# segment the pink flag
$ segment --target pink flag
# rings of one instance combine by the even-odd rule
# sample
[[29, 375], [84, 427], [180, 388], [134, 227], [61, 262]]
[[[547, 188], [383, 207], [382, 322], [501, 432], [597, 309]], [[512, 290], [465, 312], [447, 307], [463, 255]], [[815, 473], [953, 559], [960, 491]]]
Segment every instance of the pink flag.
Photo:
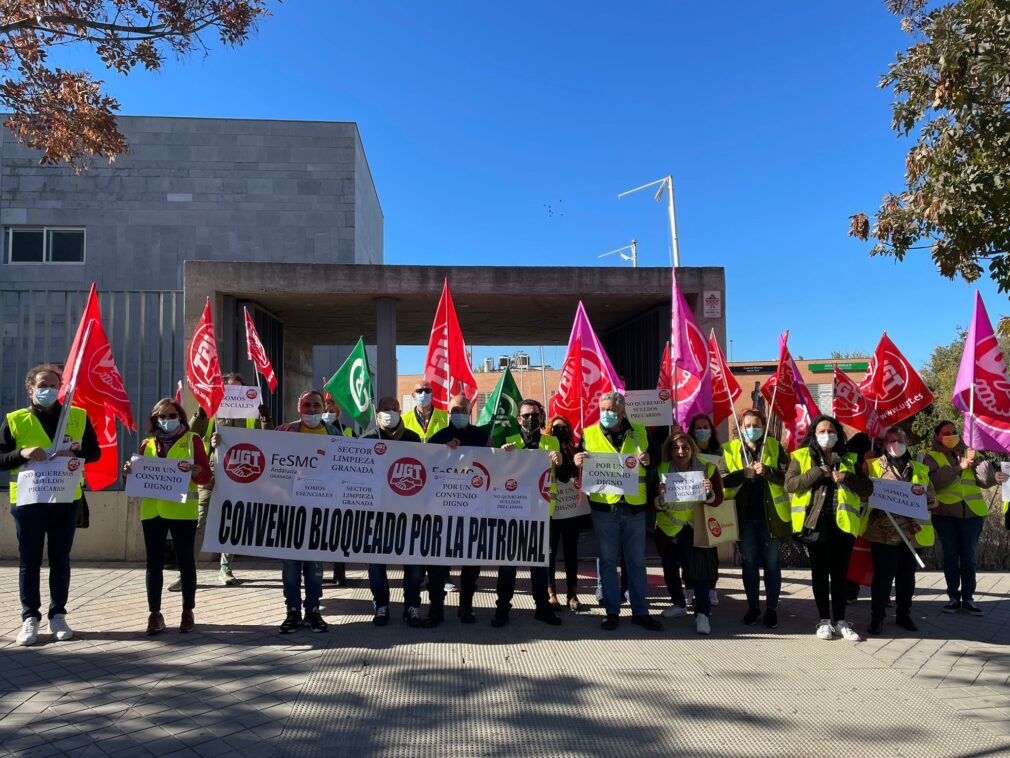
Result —
[[1010, 452], [1010, 381], [1003, 355], [980, 294], [976, 291], [974, 311], [953, 393], [952, 403], [964, 414], [964, 441], [971, 449], [1004, 453]]
[[424, 378], [432, 384], [433, 394], [432, 403], [437, 408], [447, 411], [449, 398], [456, 395], [466, 396], [472, 404], [476, 403], [478, 392], [477, 385], [446, 278], [433, 323], [425, 363]]
[[566, 416], [573, 430], [573, 435], [581, 436], [581, 428], [599, 423], [599, 402], [602, 394], [615, 390], [623, 392], [624, 388], [590, 323], [583, 305], [580, 300], [571, 334], [558, 391], [549, 404], [551, 413]]
[[674, 392], [678, 421], [686, 430], [691, 419], [698, 414], [712, 415], [712, 387], [710, 379], [710, 360], [708, 343], [701, 331], [694, 315], [679, 289], [674, 271], [672, 295], [671, 358], [674, 370], [673, 385], [669, 389]]

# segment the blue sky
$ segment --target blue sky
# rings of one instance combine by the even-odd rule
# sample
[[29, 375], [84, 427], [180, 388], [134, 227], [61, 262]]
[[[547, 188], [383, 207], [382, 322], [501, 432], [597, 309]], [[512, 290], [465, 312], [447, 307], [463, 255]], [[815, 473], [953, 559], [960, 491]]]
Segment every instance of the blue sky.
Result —
[[[385, 262], [420, 266], [477, 260], [504, 265], [618, 265], [614, 257], [599, 262], [597, 254], [638, 239], [641, 265], [669, 264], [666, 210], [645, 193], [618, 201], [618, 192], [671, 173], [675, 179], [682, 264], [725, 266], [728, 334], [736, 361], [774, 359], [778, 333], [789, 327], [794, 355], [823, 358], [833, 350], [872, 350], [883, 328], [917, 365], [970, 318], [972, 287], [940, 278], [924, 250], [902, 263], [866, 257], [869, 246], [846, 237], [850, 213], [875, 210], [883, 193], [900, 189], [907, 143], [890, 132], [889, 93], [876, 87], [881, 74], [909, 40], [879, 2], [691, 3], [679, 0], [616, 3], [338, 2], [334, 0], [293, 0], [278, 6], [246, 47], [170, 63], [158, 74], [104, 75], [126, 114], [357, 121], [385, 215]], [[1007, 311], [1006, 300], [987, 281], [980, 286], [994, 322]], [[402, 349], [400, 372], [409, 373], [420, 364], [424, 349]], [[548, 348], [547, 361], [559, 366], [564, 349]], [[474, 350], [476, 359], [500, 349]]]

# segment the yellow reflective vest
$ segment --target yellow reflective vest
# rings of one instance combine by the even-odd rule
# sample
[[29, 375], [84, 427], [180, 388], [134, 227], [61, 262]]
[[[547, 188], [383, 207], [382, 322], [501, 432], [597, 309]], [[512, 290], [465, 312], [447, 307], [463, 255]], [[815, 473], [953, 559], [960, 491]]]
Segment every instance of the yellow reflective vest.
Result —
[[[836, 524], [841, 531], [857, 537], [861, 532], [864, 524], [861, 514], [861, 502], [860, 497], [840, 484], [836, 485], [837, 503], [835, 510]], [[790, 505], [793, 533], [801, 533], [808, 508], [812, 500], [812, 492], [809, 490], [790, 494]], [[791, 457], [799, 463], [800, 473], [806, 473], [812, 466], [810, 448], [802, 447], [792, 453]], [[840, 458], [839, 471], [856, 474], [857, 456], [853, 453], [845, 453]]]
[[[216, 430], [216, 417], [211, 417], [208, 423], [206, 432], [203, 436], [205, 451], [209, 456], [211, 452], [211, 447], [210, 440]], [[244, 418], [245, 428], [250, 430], [258, 428], [258, 420], [253, 418]]]
[[[789, 497], [783, 486], [775, 484], [766, 480], [776, 513], [781, 521], [787, 523], [791, 522]], [[739, 440], [732, 440], [723, 446], [723, 456], [728, 472], [741, 471], [745, 466], [743, 454], [743, 443]], [[777, 468], [780, 452], [779, 442], [772, 438], [766, 438], [762, 447], [761, 462], [768, 468]], [[734, 499], [739, 488], [726, 488], [724, 496], [726, 500]]]
[[[660, 529], [669, 537], [674, 537], [685, 527], [693, 527], [694, 513], [697, 506], [702, 505], [703, 501], [688, 501], [690, 502], [667, 503], [664, 508], [656, 511], [656, 526]], [[657, 469], [661, 483], [663, 475], [670, 473], [672, 463], [664, 460]], [[705, 478], [711, 479], [715, 476], [716, 466], [703, 460]]]
[[[146, 520], [157, 517], [174, 520], [198, 520], [197, 484], [191, 479], [186, 503], [182, 503], [152, 498], [144, 498], [141, 503], [140, 520]], [[167, 458], [193, 461], [192, 446], [201, 442], [200, 437], [192, 432], [186, 432], [177, 439], [165, 456]], [[153, 436], [144, 440], [142, 450], [143, 456], [158, 457], [157, 445]]]
[[437, 408], [433, 408], [429, 418], [427, 428], [423, 428], [417, 417], [416, 411], [412, 410], [401, 414], [401, 418], [406, 428], [412, 430], [420, 437], [422, 442], [427, 442], [434, 434], [448, 426], [449, 422], [447, 412]]
[[[549, 435], [541, 434], [537, 449], [551, 451], [560, 452], [560, 444], [556, 437]], [[557, 493], [556, 467], [553, 462], [550, 464], [551, 482], [551, 486], [550, 515], [553, 516], [555, 510]], [[507, 437], [506, 444], [512, 444], [521, 449], [526, 449], [526, 445], [521, 433]]]
[[[918, 547], [929, 547], [935, 543], [935, 531], [929, 519], [921, 520], [916, 519], [921, 528], [915, 535], [909, 535]], [[929, 482], [929, 475], [927, 465], [912, 460], [912, 482], [928, 488]], [[880, 462], [881, 458], [875, 458], [868, 462], [869, 475], [874, 478], [882, 478], [883, 472], [883, 466]], [[864, 518], [863, 530], [865, 530], [872, 508], [868, 508]]]
[[[9, 429], [18, 449], [33, 447], [51, 448], [53, 444], [38, 418], [30, 407], [8, 413], [6, 417]], [[88, 419], [86, 413], [82, 408], [71, 407], [66, 426], [65, 437], [69, 437], [70, 442], [81, 443]], [[10, 469], [9, 489], [10, 505], [16, 505], [16, 493], [19, 468]], [[74, 497], [79, 500], [82, 496], [82, 489], [79, 483]]]
[[[637, 455], [647, 451], [648, 445], [647, 432], [645, 426], [629, 421], [631, 429], [625, 434], [620, 451], [615, 449], [598, 424], [590, 426], [584, 430], [583, 448], [586, 453], [620, 453], [624, 455]], [[646, 474], [644, 466], [638, 465], [639, 477], [638, 494], [624, 497], [623, 498], [630, 505], [645, 505], [647, 501], [646, 488]], [[610, 505], [618, 503], [623, 499], [621, 495], [587, 493], [591, 503]]]
[[[955, 505], [963, 501], [975, 515], [983, 518], [988, 515], [988, 508], [983, 496], [982, 491], [976, 481], [974, 468], [970, 467], [961, 471], [960, 477], [942, 489], [936, 489], [936, 497], [939, 502], [946, 505]], [[944, 454], [935, 450], [930, 450], [926, 452], [935, 461], [940, 468], [947, 467], [951, 465]]]

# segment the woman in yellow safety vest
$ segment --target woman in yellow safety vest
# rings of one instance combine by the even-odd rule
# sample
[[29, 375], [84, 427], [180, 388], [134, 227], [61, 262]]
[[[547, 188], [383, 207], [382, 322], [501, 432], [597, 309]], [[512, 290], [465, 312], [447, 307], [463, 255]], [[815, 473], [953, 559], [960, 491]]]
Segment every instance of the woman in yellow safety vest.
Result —
[[[183, 408], [174, 399], [166, 397], [158, 401], [151, 410], [147, 423], [147, 437], [141, 442], [140, 451], [141, 456], [187, 460], [192, 464], [189, 494], [186, 503], [150, 498], [142, 499], [140, 515], [146, 550], [146, 587], [150, 614], [147, 629], [147, 635], [159, 634], [166, 627], [161, 608], [166, 537], [171, 534], [182, 582], [183, 608], [179, 630], [184, 633], [193, 630], [196, 584], [195, 540], [198, 518], [197, 486], [209, 483], [211, 473], [202, 438], [191, 432]], [[124, 475], [131, 474], [131, 465], [128, 460], [123, 467]]]
[[813, 420], [800, 448], [793, 452], [785, 477], [785, 490], [789, 493], [793, 532], [796, 539], [807, 547], [811, 568], [811, 584], [820, 619], [814, 634], [820, 639], [831, 640], [836, 633], [850, 642], [861, 639], [845, 618], [848, 565], [854, 543], [862, 528], [861, 501], [872, 494], [872, 486], [855, 454], [848, 451], [844, 432], [838, 421], [831, 417], [820, 415]]
[[[716, 456], [721, 459], [723, 452], [721, 443], [718, 438], [718, 432], [712, 418], [706, 414], [696, 414], [690, 419], [687, 432], [695, 440], [701, 454], [712, 456]], [[717, 606], [719, 602], [716, 586], [718, 582], [718, 558], [717, 556], [716, 573], [709, 591], [711, 606]], [[688, 603], [691, 604], [695, 589], [689, 579], [685, 579], [685, 589], [688, 596]]]
[[[723, 485], [716, 465], [700, 459], [697, 443], [689, 434], [679, 432], [670, 436], [662, 445], [662, 461], [659, 467], [660, 482], [660, 497], [658, 501], [655, 536], [663, 567], [665, 581], [673, 604], [662, 613], [664, 617], [675, 618], [686, 614], [686, 604], [679, 573], [683, 572], [686, 585], [689, 579], [695, 590], [695, 607], [696, 631], [700, 634], [711, 634], [710, 615], [712, 606], [709, 593], [717, 571], [716, 548], [700, 548], [694, 546], [694, 517], [696, 509], [706, 506], [715, 507], [723, 502]], [[690, 471], [702, 472], [705, 501], [667, 502], [666, 488], [662, 483], [662, 476], [672, 473], [683, 473]]]
[[[792, 534], [788, 495], [784, 491], [784, 476], [789, 457], [777, 440], [764, 434], [767, 425], [762, 411], [753, 408], [744, 411], [740, 419], [742, 439], [731, 440], [723, 448], [723, 457], [720, 464], [726, 499], [735, 499], [739, 529], [743, 580], [748, 606], [743, 622], [747, 625], [756, 625], [760, 620], [770, 630], [778, 627], [777, 609], [782, 581], [780, 562], [780, 541]], [[760, 588], [762, 567], [766, 596], [766, 609], [762, 620], [760, 607]]]
[[[895, 624], [912, 633], [918, 629], [911, 616], [911, 603], [915, 587], [916, 560], [913, 554], [904, 543], [895, 526], [901, 529], [912, 544], [918, 547], [928, 547], [934, 543], [933, 527], [929, 523], [902, 516], [893, 516], [893, 523], [886, 512], [871, 509], [866, 516], [866, 526], [862, 536], [870, 543], [873, 566], [873, 578], [871, 588], [871, 622], [867, 629], [868, 634], [877, 635], [882, 632], [885, 611], [893, 583], [896, 593], [896, 607]], [[884, 434], [884, 448], [881, 456], [869, 460], [863, 465], [870, 478], [904, 481], [923, 488], [928, 508], [933, 509], [937, 503], [926, 465], [912, 460], [907, 448], [906, 434], [900, 427], [890, 427]]]
[[933, 444], [923, 458], [936, 494], [937, 505], [931, 518], [942, 548], [944, 569], [949, 601], [942, 609], [944, 613], [965, 613], [980, 617], [984, 612], [973, 602], [976, 586], [976, 552], [988, 506], [981, 488], [1006, 479], [1004, 474], [993, 475], [990, 464], [976, 461], [975, 450], [964, 447], [954, 423], [943, 421], [935, 426]]

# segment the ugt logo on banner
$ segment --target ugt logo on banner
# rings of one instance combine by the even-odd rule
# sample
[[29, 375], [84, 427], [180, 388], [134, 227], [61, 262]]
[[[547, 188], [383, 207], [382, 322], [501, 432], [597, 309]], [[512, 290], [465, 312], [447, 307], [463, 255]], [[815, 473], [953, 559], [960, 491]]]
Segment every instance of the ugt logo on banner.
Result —
[[421, 491], [426, 483], [426, 473], [423, 465], [415, 458], [405, 457], [392, 462], [387, 474], [387, 481], [392, 491], [400, 496], [411, 496]]
[[250, 443], [240, 443], [228, 449], [224, 462], [224, 470], [227, 476], [234, 481], [241, 484], [248, 484], [255, 481], [261, 476], [265, 468], [265, 456], [259, 448]]

